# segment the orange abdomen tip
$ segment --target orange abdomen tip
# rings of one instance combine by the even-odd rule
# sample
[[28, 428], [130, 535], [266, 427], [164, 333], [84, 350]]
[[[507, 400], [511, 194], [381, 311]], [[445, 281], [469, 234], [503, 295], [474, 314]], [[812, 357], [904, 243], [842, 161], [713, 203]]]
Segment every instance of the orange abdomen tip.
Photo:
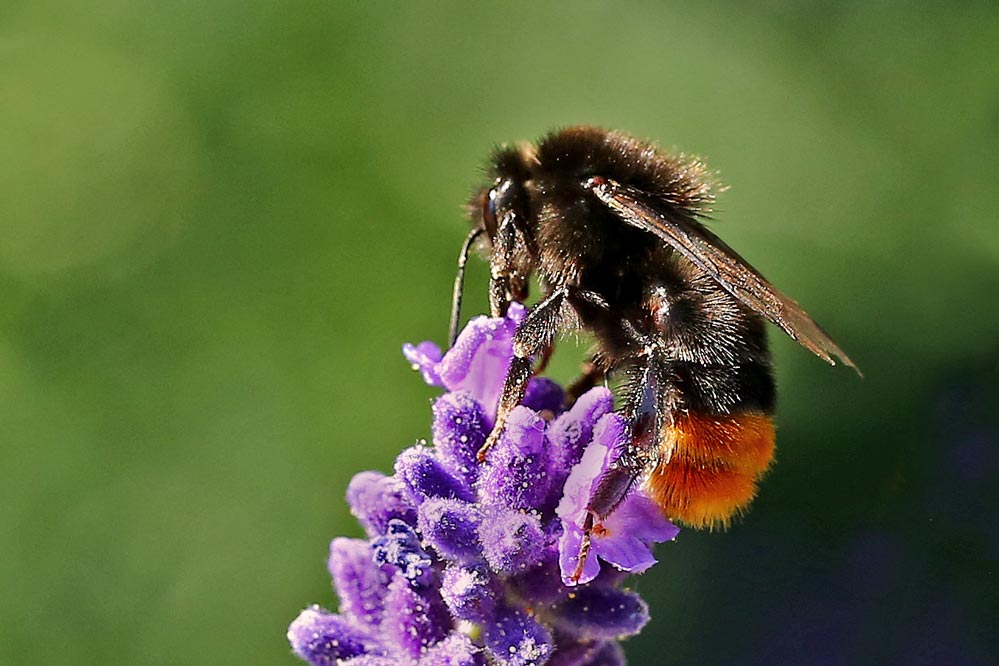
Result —
[[693, 413], [680, 415], [668, 430], [662, 445], [665, 449], [673, 448], [669, 462], [663, 460], [646, 479], [646, 489], [662, 508], [667, 517], [696, 528], [723, 528], [728, 526], [734, 516], [748, 505], [756, 494], [757, 482], [768, 468], [774, 457], [774, 426], [770, 416], [756, 412], [711, 417]]

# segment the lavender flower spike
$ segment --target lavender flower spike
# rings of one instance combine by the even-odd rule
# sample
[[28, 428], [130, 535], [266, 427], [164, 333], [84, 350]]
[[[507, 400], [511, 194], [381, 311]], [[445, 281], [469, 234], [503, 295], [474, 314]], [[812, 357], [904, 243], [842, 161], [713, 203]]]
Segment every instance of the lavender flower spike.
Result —
[[594, 666], [625, 663], [618, 640], [638, 633], [648, 621], [648, 607], [637, 594], [620, 588], [622, 572], [639, 573], [655, 563], [652, 544], [673, 539], [677, 532], [648, 497], [635, 492], [593, 530], [591, 549], [578, 584], [569, 578], [576, 568], [587, 504], [597, 481], [627, 441], [625, 420], [612, 412], [612, 395], [604, 388], [593, 389], [565, 411], [563, 390], [549, 379], [533, 378], [522, 405], [511, 414], [503, 436], [481, 466], [474, 454], [489, 433], [512, 353], [513, 333], [527, 310], [513, 303], [506, 318], [472, 320], [447, 354], [431, 343], [405, 346], [403, 353], [428, 384], [446, 389], [433, 407], [433, 448], [417, 446], [400, 453], [392, 476], [362, 471], [348, 487], [348, 503], [367, 533], [367, 540], [334, 538], [328, 564], [340, 602], [338, 614], [311, 605], [291, 624], [287, 635], [295, 654], [309, 664], [355, 666]]

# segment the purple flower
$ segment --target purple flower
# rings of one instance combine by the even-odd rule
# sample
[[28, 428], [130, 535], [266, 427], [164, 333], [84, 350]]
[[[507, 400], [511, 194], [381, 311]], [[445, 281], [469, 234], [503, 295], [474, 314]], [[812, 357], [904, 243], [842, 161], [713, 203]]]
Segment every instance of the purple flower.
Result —
[[[657, 562], [651, 551], [651, 544], [674, 539], [680, 530], [665, 519], [653, 501], [641, 493], [632, 492], [610, 516], [594, 525], [591, 535], [592, 546], [577, 583], [585, 583], [597, 577], [600, 567], [597, 557], [625, 572], [641, 573]], [[627, 424], [621, 415], [610, 413], [601, 417], [594, 428], [592, 441], [585, 451], [579, 463], [572, 469], [564, 486], [563, 495], [556, 512], [562, 522], [563, 530], [559, 545], [562, 579], [568, 585], [576, 583], [571, 579], [579, 564], [578, 557], [584, 534], [583, 527], [587, 514], [586, 507], [601, 476], [616, 459], [627, 441]]]
[[[349, 485], [346, 500], [368, 536], [367, 540], [336, 538], [330, 546], [329, 570], [340, 602], [338, 614], [311, 605], [292, 624], [287, 635], [296, 655], [311, 664], [447, 666], [593, 666], [625, 663], [617, 640], [638, 633], [648, 620], [648, 608], [637, 594], [619, 588], [626, 572], [639, 573], [653, 564], [652, 543], [671, 539], [678, 533], [648, 498], [635, 492], [593, 530], [591, 551], [578, 586], [564, 583], [576, 565], [588, 500], [595, 484], [626, 442], [627, 424], [612, 411], [613, 397], [604, 387], [585, 394], [566, 412], [562, 388], [548, 379], [533, 378], [522, 405], [510, 415], [505, 432], [483, 465], [474, 458], [489, 432], [512, 353], [512, 335], [527, 311], [514, 303], [505, 319], [474, 318], [445, 355], [434, 344], [405, 345], [403, 353], [429, 384], [447, 389], [433, 405], [433, 448], [417, 445], [400, 453], [392, 476], [362, 471]], [[613, 566], [601, 573], [599, 559]]]
[[409, 344], [403, 346], [404, 356], [419, 370], [429, 385], [443, 387], [452, 392], [467, 391], [483, 406], [491, 420], [494, 416], [499, 395], [512, 358], [513, 336], [517, 326], [526, 315], [526, 309], [520, 303], [512, 303], [505, 318], [491, 319], [481, 316], [472, 319], [458, 337], [453, 347], [442, 358], [439, 347], [427, 341], [416, 346]]

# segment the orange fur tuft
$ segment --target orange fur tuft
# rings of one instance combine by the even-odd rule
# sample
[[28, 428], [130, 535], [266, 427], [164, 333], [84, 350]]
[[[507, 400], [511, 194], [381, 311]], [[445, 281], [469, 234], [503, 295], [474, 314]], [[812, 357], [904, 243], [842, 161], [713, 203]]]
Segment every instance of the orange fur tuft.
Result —
[[697, 528], [723, 528], [729, 525], [734, 515], [746, 507], [756, 494], [756, 482], [768, 468], [774, 457], [774, 427], [770, 416], [759, 413], [746, 413], [723, 416], [709, 416], [690, 413], [680, 416], [668, 431], [662, 445], [665, 449], [672, 448], [671, 460], [661, 462], [652, 472], [646, 482], [647, 489], [669, 518]]

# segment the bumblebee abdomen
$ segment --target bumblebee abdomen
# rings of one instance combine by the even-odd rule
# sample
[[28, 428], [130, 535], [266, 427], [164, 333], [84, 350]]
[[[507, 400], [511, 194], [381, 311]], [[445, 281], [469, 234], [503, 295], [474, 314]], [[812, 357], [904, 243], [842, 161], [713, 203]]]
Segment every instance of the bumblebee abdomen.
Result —
[[677, 414], [672, 426], [666, 428], [661, 443], [663, 451], [672, 451], [669, 460], [663, 458], [646, 479], [646, 489], [662, 508], [666, 517], [696, 528], [723, 528], [729, 525], [733, 517], [747, 506], [756, 495], [757, 484], [774, 459], [775, 433], [771, 415], [758, 411], [747, 411], [726, 415], [707, 415], [696, 412]]

